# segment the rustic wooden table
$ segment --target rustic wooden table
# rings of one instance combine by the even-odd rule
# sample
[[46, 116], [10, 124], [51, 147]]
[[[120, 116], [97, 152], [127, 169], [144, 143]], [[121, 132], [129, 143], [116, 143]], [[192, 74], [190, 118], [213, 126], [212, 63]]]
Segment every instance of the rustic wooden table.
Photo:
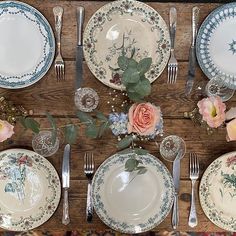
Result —
[[[188, 176], [189, 152], [193, 151], [197, 153], [200, 159], [201, 175], [209, 164], [216, 158], [224, 153], [235, 150], [236, 142], [226, 143], [225, 138], [225, 132], [223, 128], [210, 137], [201, 127], [194, 127], [192, 121], [183, 118], [183, 113], [196, 107], [197, 97], [194, 92], [190, 98], [186, 98], [184, 93], [188, 64], [188, 55], [191, 39], [191, 10], [194, 5], [200, 6], [200, 22], [212, 11], [219, 3], [168, 3], [148, 2], [148, 4], [158, 11], [167, 23], [169, 8], [174, 5], [177, 9], [178, 17], [176, 41], [176, 55], [179, 62], [179, 72], [177, 83], [173, 85], [167, 85], [167, 69], [153, 84], [152, 93], [150, 100], [161, 106], [164, 116], [165, 135], [174, 134], [181, 136], [186, 142], [187, 152], [181, 164], [180, 205], [180, 220], [179, 231], [222, 231], [205, 217], [197, 197], [197, 208], [199, 223], [197, 227], [192, 229], [187, 225], [190, 206], [190, 196], [191, 184]], [[53, 65], [46, 75], [39, 82], [25, 89], [13, 90], [0, 89], [0, 95], [12, 100], [16, 104], [22, 104], [25, 108], [34, 110], [34, 117], [45, 127], [49, 126], [45, 117], [46, 110], [56, 117], [58, 123], [65, 124], [69, 118], [76, 119], [73, 97], [75, 86], [75, 59], [76, 37], [76, 7], [81, 5], [85, 7], [86, 14], [85, 25], [94, 12], [106, 3], [102, 1], [93, 1], [23, 0], [41, 11], [54, 29], [54, 19], [52, 11], [53, 7], [58, 5], [64, 7], [64, 13], [62, 35], [62, 54], [65, 59], [66, 71], [66, 81], [58, 83], [55, 78]], [[83, 172], [83, 156], [85, 151], [93, 151], [97, 167], [108, 157], [117, 151], [115, 146], [117, 141], [114, 136], [109, 135], [97, 140], [91, 140], [84, 137], [81, 131], [76, 145], [72, 145], [71, 170], [71, 187], [69, 193], [70, 198], [69, 202], [70, 208], [71, 223], [66, 227], [61, 223], [62, 211], [62, 201], [50, 220], [37, 229], [42, 230], [61, 231], [78, 229], [83, 230], [104, 230], [109, 228], [95, 215], [92, 224], [87, 224], [85, 214], [87, 181]], [[109, 88], [100, 83], [92, 74], [84, 62], [84, 85], [96, 89], [100, 97], [100, 109], [106, 113], [110, 113], [110, 107], [106, 102], [109, 98]], [[22, 147], [31, 149], [32, 134], [29, 132], [20, 138], [17, 134], [21, 126], [17, 125], [16, 132], [12, 143], [1, 148]], [[63, 144], [55, 156], [48, 158], [60, 175], [62, 162]], [[171, 230], [171, 214], [158, 226], [154, 230]], [[152, 144], [145, 144], [151, 153], [162, 160], [171, 170], [171, 164], [166, 162], [162, 159], [156, 146]], [[198, 66], [196, 77], [197, 82], [207, 80], [207, 79]], [[231, 106], [236, 104], [236, 96], [226, 103]]]

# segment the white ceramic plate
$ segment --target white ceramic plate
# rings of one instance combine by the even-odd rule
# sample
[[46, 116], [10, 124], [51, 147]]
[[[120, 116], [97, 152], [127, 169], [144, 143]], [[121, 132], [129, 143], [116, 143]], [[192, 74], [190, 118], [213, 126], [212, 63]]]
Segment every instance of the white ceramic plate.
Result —
[[232, 152], [221, 156], [211, 163], [205, 172], [201, 180], [199, 190], [200, 202], [203, 210], [208, 218], [216, 225], [225, 230], [230, 231], [236, 231], [236, 174], [236, 152]]
[[234, 2], [219, 7], [209, 14], [209, 15], [204, 21], [199, 30], [196, 47], [198, 61], [201, 68], [208, 78], [210, 79], [214, 77], [219, 74], [223, 79], [226, 85], [232, 89], [236, 89], [236, 68], [235, 64], [236, 58], [236, 31], [231, 29], [236, 28], [236, 3]]
[[50, 67], [54, 57], [55, 47], [53, 32], [48, 22], [40, 12], [34, 8], [24, 3], [15, 1], [2, 1], [0, 4], [0, 30], [1, 34], [0, 41], [0, 87], [4, 88], [15, 89], [26, 87], [35, 83], [43, 77]]
[[153, 62], [149, 71], [147, 72], [146, 77], [152, 82], [160, 76], [168, 61], [170, 53], [170, 48], [169, 31], [166, 24], [160, 14], [152, 8], [144, 3], [132, 0], [120, 1], [114, 1], [105, 5], [96, 12], [89, 21], [84, 32], [84, 55], [87, 63], [94, 76], [103, 83], [108, 86], [117, 89], [123, 89], [120, 83], [120, 76], [119, 71], [113, 71], [111, 67], [114, 69], [118, 67], [117, 60], [120, 55], [122, 55], [122, 44], [124, 49], [126, 56], [130, 57], [132, 53], [133, 48], [135, 48], [134, 58], [138, 61], [145, 57], [152, 57]]
[[56, 171], [52, 165], [43, 157], [35, 153], [35, 152], [23, 149], [11, 149], [0, 152], [0, 227], [12, 231], [26, 231], [37, 227], [47, 221], [52, 216], [56, 209], [60, 200], [61, 190], [60, 180]]
[[174, 193], [173, 180], [168, 170], [160, 161], [150, 154], [139, 156], [138, 159], [142, 161], [147, 170], [145, 174], [136, 176], [134, 173], [125, 172], [124, 162], [134, 154], [125, 154], [117, 153], [109, 158], [99, 167], [94, 176], [92, 186], [92, 191], [94, 207], [98, 215], [103, 222], [113, 229], [125, 233], [139, 233], [147, 231], [153, 228], [163, 221], [169, 212], [172, 206]]

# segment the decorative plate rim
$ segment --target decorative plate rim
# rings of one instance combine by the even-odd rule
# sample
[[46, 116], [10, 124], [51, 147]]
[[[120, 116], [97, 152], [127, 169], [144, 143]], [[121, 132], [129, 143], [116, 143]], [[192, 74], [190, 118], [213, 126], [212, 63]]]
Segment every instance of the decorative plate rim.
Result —
[[[121, 3], [129, 2], [145, 8], [146, 9], [150, 12], [157, 14], [162, 25], [164, 32], [166, 43], [168, 45], [167, 50], [168, 51], [167, 55], [163, 56], [164, 61], [163, 66], [159, 71], [157, 76], [155, 78], [147, 77], [150, 81], [152, 83], [161, 75], [165, 68], [168, 62], [170, 54], [170, 37], [168, 27], [164, 19], [157, 10], [147, 4], [146, 3], [135, 0], [118, 0], [107, 3], [101, 7], [92, 15], [87, 24], [84, 31], [83, 38], [83, 49], [85, 60], [87, 64], [88, 67], [97, 80], [98, 80], [105, 85], [111, 88], [123, 91], [124, 89], [122, 85], [117, 85], [107, 81], [105, 80], [108, 80], [106, 75], [104, 80], [99, 78], [96, 74], [96, 71], [97, 67], [95, 67], [89, 58], [90, 53], [86, 51], [86, 41], [88, 37], [89, 39], [89, 32], [94, 18], [96, 14], [103, 12], [107, 12], [107, 8], [111, 8], [115, 5], [121, 5]], [[155, 66], [156, 67], [161, 63], [156, 63]]]
[[47, 64], [45, 63], [43, 68], [40, 70], [39, 75], [36, 76], [36, 78], [32, 77], [24, 82], [24, 84], [22, 85], [16, 84], [19, 82], [14, 82], [15, 86], [11, 87], [11, 85], [8, 85], [2, 84], [3, 82], [0, 78], [0, 88], [11, 89], [19, 89], [28, 87], [36, 83], [45, 76], [48, 71], [50, 68], [53, 62], [55, 54], [55, 39], [54, 34], [52, 28], [50, 24], [44, 15], [38, 10], [34, 7], [26, 3], [20, 1], [12, 0], [7, 0], [5, 1], [1, 1], [0, 4], [0, 9], [2, 8], [1, 5], [9, 3], [14, 3], [18, 6], [24, 6], [28, 8], [35, 13], [39, 14], [38, 15], [42, 20], [48, 28], [48, 32], [47, 36], [50, 38], [51, 44], [50, 50], [48, 52], [47, 61], [48, 59]]
[[[219, 71], [213, 76], [207, 69], [202, 61], [200, 54], [201, 54], [200, 51], [201, 40], [203, 32], [207, 25], [209, 21], [210, 22], [212, 18], [214, 18], [216, 14], [227, 9], [231, 7], [234, 8], [236, 7], [236, 2], [230, 2], [232, 3], [227, 3], [223, 5], [218, 7], [209, 13], [209, 15], [205, 18], [198, 31], [198, 32], [196, 40], [196, 54], [198, 63], [201, 69], [207, 77], [209, 79], [211, 79], [220, 74]], [[235, 79], [236, 79], [236, 75], [232, 76], [233, 75], [224, 75], [223, 74], [224, 78], [231, 80], [232, 78]], [[229, 85], [229, 86], [235, 89], [236, 85], [232, 86], [233, 85]], [[236, 15], [235, 16], [236, 18]]]
[[[163, 172], [163, 176], [165, 176], [165, 182], [168, 186], [166, 188], [165, 194], [169, 194], [164, 198], [168, 199], [163, 204], [164, 211], [162, 214], [156, 213], [157, 214], [151, 218], [155, 218], [156, 221], [150, 218], [140, 226], [142, 224], [139, 224], [140, 227], [139, 232], [132, 227], [136, 225], [130, 226], [127, 222], [117, 222], [113, 219], [112, 221], [107, 219], [108, 215], [101, 208], [97, 203], [96, 197], [100, 194], [95, 190], [97, 190], [96, 185], [99, 178], [100, 173], [103, 169], [107, 170], [109, 163], [117, 160], [119, 165], [122, 160], [122, 164], [125, 163], [124, 159], [129, 158], [132, 153], [125, 153], [119, 152], [114, 154], [105, 160], [98, 168], [93, 178], [92, 185], [92, 197], [94, 205], [94, 209], [101, 220], [108, 226], [114, 230], [116, 230], [122, 233], [127, 233], [131, 234], [136, 233], [142, 233], [152, 229], [158, 225], [166, 218], [170, 211], [172, 207], [174, 199], [174, 185], [172, 176], [166, 166], [157, 158], [151, 154], [139, 155], [138, 159], [146, 158], [150, 162], [157, 164], [156, 168], [160, 168]], [[158, 214], [158, 219], [154, 217]], [[116, 223], [120, 223], [118, 227]], [[128, 230], [127, 227], [130, 227]]]
[[53, 165], [45, 158], [39, 154], [35, 153], [34, 151], [22, 148], [12, 148], [1, 151], [0, 152], [0, 156], [5, 153], [7, 154], [11, 152], [20, 153], [18, 152], [23, 152], [28, 153], [31, 155], [36, 155], [41, 158], [47, 167], [51, 169], [52, 170], [55, 177], [58, 181], [58, 185], [56, 189], [56, 194], [53, 203], [55, 203], [55, 207], [49, 214], [44, 217], [41, 218], [39, 223], [33, 224], [30, 226], [26, 228], [22, 228], [24, 227], [20, 225], [18, 229], [16, 225], [15, 228], [13, 228], [9, 227], [9, 228], [1, 226], [0, 224], [0, 228], [7, 230], [13, 231], [14, 232], [18, 232], [27, 230], [31, 230], [36, 228], [40, 226], [46, 222], [54, 215], [56, 211], [59, 206], [60, 201], [61, 197], [61, 184], [59, 176], [57, 171]]
[[228, 227], [222, 224], [215, 220], [212, 220], [209, 215], [209, 208], [207, 207], [203, 198], [204, 198], [201, 192], [201, 188], [204, 184], [205, 178], [206, 178], [211, 167], [213, 165], [218, 161], [222, 159], [224, 160], [226, 158], [233, 155], [236, 155], [236, 151], [232, 151], [221, 155], [212, 162], [211, 163], [204, 172], [201, 179], [199, 186], [199, 198], [200, 204], [202, 208], [203, 211], [207, 217], [212, 223], [221, 228], [228, 231], [235, 231], [236, 227], [236, 225], [234, 229], [233, 230], [230, 226]]

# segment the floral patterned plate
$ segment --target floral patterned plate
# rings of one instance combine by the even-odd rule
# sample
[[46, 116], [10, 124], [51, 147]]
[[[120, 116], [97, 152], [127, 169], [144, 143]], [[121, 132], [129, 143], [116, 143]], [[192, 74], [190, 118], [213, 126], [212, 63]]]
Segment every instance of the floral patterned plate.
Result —
[[0, 227], [12, 231], [26, 231], [39, 226], [48, 220], [56, 210], [60, 199], [61, 189], [60, 181], [57, 173], [53, 166], [49, 162], [48, 160], [32, 151], [21, 149], [10, 149], [5, 151], [0, 152]]
[[55, 45], [53, 32], [48, 22], [45, 18], [39, 11], [27, 4], [16, 1], [0, 1], [0, 30], [1, 34], [0, 41], [0, 87], [2, 88], [17, 89], [29, 86], [40, 80], [46, 73], [50, 67], [54, 57]]
[[217, 75], [221, 76], [228, 87], [232, 89], [236, 89], [236, 69], [235, 65], [236, 57], [236, 31], [231, 29], [236, 28], [236, 1], [219, 7], [212, 12], [208, 16], [200, 27], [197, 39], [196, 49], [196, 53], [199, 64], [201, 68], [208, 78], [211, 79]]
[[174, 194], [173, 179], [166, 167], [160, 161], [150, 154], [143, 155], [136, 158], [141, 161], [148, 171], [140, 176], [133, 172], [126, 172], [124, 164], [133, 154], [131, 153], [118, 153], [105, 160], [95, 173], [92, 184], [92, 193], [94, 205], [97, 214], [104, 223], [113, 229], [125, 233], [139, 233], [147, 231], [153, 228], [163, 221], [169, 212], [172, 206]]
[[223, 155], [218, 158], [212, 162], [205, 172], [201, 180], [199, 191], [200, 201], [203, 210], [208, 218], [216, 225], [223, 229], [230, 231], [236, 231], [236, 174], [236, 152], [232, 152]]
[[146, 4], [133, 0], [121, 0], [117, 1], [114, 1], [103, 6], [95, 13], [89, 21], [84, 32], [84, 55], [87, 63], [90, 69], [97, 79], [109, 87], [122, 90], [120, 72], [116, 70], [118, 66], [117, 61], [118, 57], [124, 52], [126, 56], [130, 57], [134, 53], [134, 58], [138, 61], [145, 57], [152, 57], [153, 61], [150, 69], [145, 76], [152, 82], [158, 78], [164, 69], [168, 61], [170, 53], [170, 46], [169, 31], [165, 22], [158, 12]]

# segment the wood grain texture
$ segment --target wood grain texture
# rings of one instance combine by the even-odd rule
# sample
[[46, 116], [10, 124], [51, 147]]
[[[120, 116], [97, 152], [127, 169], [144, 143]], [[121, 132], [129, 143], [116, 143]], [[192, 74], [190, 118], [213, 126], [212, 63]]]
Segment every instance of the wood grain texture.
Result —
[[[158, 2], [150, 0], [149, 5], [156, 9], [168, 24], [169, 7], [173, 6], [177, 7], [178, 17], [176, 43], [176, 55], [179, 62], [179, 72], [177, 83], [173, 85], [167, 85], [167, 70], [153, 83], [152, 92], [149, 100], [161, 106], [164, 117], [165, 136], [172, 134], [180, 135], [186, 142], [186, 153], [181, 163], [180, 211], [180, 231], [222, 231], [208, 220], [204, 214], [197, 198], [197, 208], [199, 220], [199, 225], [193, 229], [189, 228], [187, 224], [190, 205], [190, 183], [188, 175], [189, 165], [189, 152], [195, 151], [200, 159], [201, 176], [209, 164], [222, 154], [236, 149], [236, 142], [226, 143], [225, 138], [226, 134], [224, 129], [219, 129], [213, 136], [208, 136], [203, 128], [194, 125], [191, 121], [183, 118], [183, 112], [193, 110], [199, 98], [199, 94], [195, 88], [191, 96], [186, 98], [184, 94], [184, 89], [188, 67], [188, 53], [191, 40], [191, 10], [196, 3], [176, 3], [165, 1]], [[75, 115], [76, 111], [73, 99], [75, 82], [76, 12], [76, 7], [81, 5], [85, 7], [86, 13], [85, 25], [93, 14], [108, 1], [98, 1], [30, 0], [23, 0], [35, 7], [44, 14], [54, 29], [54, 18], [52, 12], [54, 6], [63, 6], [64, 10], [62, 37], [62, 54], [65, 59], [66, 71], [66, 81], [57, 84], [53, 66], [48, 72], [38, 83], [25, 89], [13, 90], [0, 89], [0, 95], [12, 100], [16, 104], [22, 104], [25, 108], [34, 110], [34, 116], [41, 124], [45, 128], [50, 126], [45, 118], [45, 111], [49, 111], [56, 119], [59, 126], [68, 123], [68, 116], [74, 123], [79, 122]], [[67, 230], [97, 230], [101, 231], [110, 229], [95, 215], [92, 225], [85, 222], [86, 188], [87, 181], [83, 172], [83, 158], [85, 151], [94, 151], [96, 168], [108, 157], [117, 152], [116, 146], [117, 140], [110, 133], [98, 140], [90, 140], [85, 137], [81, 129], [76, 145], [72, 145], [71, 168], [70, 207], [71, 223], [67, 226], [61, 225], [62, 209], [61, 202], [56, 212], [49, 221], [38, 228], [38, 230], [62, 231]], [[84, 85], [96, 89], [100, 97], [99, 109], [108, 114], [111, 109], [107, 102], [112, 100], [109, 94], [112, 90], [105, 86], [94, 77], [84, 62]], [[16, 147], [31, 149], [32, 134], [28, 132], [20, 135], [22, 129], [18, 123], [12, 140], [6, 144], [0, 144], [1, 150]], [[142, 144], [152, 154], [165, 163], [171, 172], [172, 164], [163, 160], [158, 150], [161, 139], [157, 139], [157, 144], [152, 142]], [[48, 158], [60, 175], [62, 162], [63, 148], [65, 144], [62, 139], [59, 151], [52, 157]], [[214, 3], [198, 3], [200, 10], [200, 21], [202, 22], [207, 15], [220, 4]], [[170, 214], [154, 231], [165, 230], [171, 230], [171, 219]], [[197, 70], [195, 87], [208, 81], [198, 66]], [[228, 107], [236, 105], [236, 96], [226, 103]], [[119, 95], [114, 102], [117, 107], [122, 100]]]

